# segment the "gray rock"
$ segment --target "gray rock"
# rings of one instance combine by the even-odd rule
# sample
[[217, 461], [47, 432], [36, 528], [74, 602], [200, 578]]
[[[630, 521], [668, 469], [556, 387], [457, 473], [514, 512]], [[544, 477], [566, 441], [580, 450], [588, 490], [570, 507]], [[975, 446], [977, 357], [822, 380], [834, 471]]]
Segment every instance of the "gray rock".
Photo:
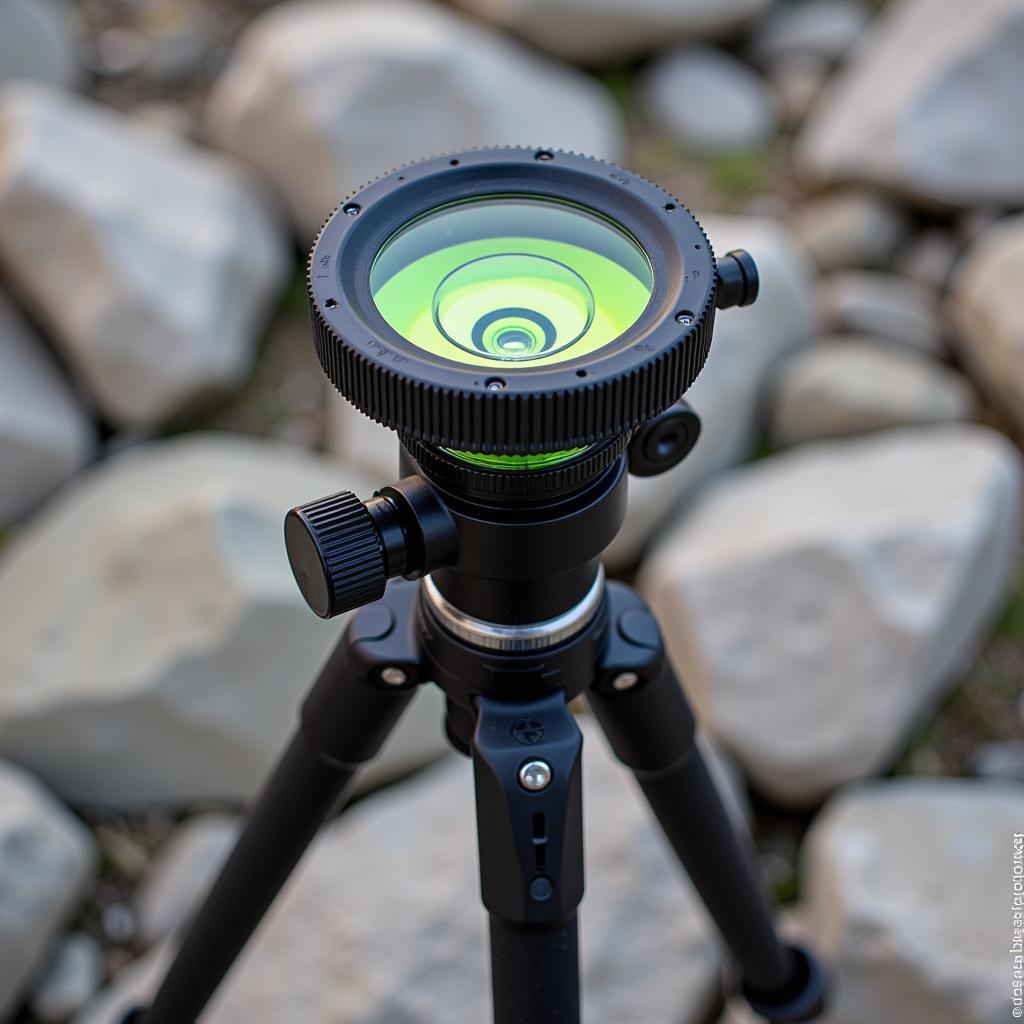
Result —
[[775, 445], [783, 446], [815, 439], [852, 435], [891, 427], [964, 420], [971, 416], [975, 404], [972, 392], [965, 378], [926, 356], [909, 350], [903, 351], [875, 342], [853, 338], [831, 340], [797, 354], [780, 371], [775, 395], [772, 422], [772, 435]]
[[968, 253], [954, 275], [946, 308], [948, 316], [958, 329], [957, 343], [958, 349], [983, 392], [995, 402], [1018, 430], [1024, 430], [1024, 214], [1003, 220], [981, 237]]
[[730, 34], [767, 7], [770, 0], [632, 0], [628, 5], [600, 0], [458, 0], [464, 7], [522, 35], [534, 44], [571, 61], [590, 63], [618, 61], [643, 55], [684, 39], [701, 38]]
[[807, 0], [797, 3], [771, 6], [754, 26], [749, 51], [755, 62], [768, 65], [794, 57], [811, 57], [830, 62], [836, 61], [857, 42], [867, 26], [869, 16], [865, 6], [856, 0]]
[[[281, 522], [289, 506], [346, 487], [367, 495], [373, 487], [364, 475], [290, 447], [229, 437], [192, 435], [185, 439], [132, 449], [84, 476], [13, 542], [0, 565], [0, 751], [32, 768], [70, 802], [113, 805], [155, 803], [186, 804], [205, 798], [244, 800], [255, 790], [293, 729], [298, 702], [341, 631], [342, 622], [323, 623], [310, 613], [295, 586], [284, 551]], [[431, 687], [419, 697], [365, 782], [368, 786], [420, 766], [442, 750], [440, 699]]]
[[[479, 906], [471, 774], [467, 763], [452, 759], [423, 777], [358, 805], [324, 833], [277, 904], [210, 1013], [210, 1024], [288, 1024], [313, 1018], [382, 1024], [488, 1020], [486, 917]], [[588, 890], [581, 913], [584, 1019], [595, 1022], [643, 1021], [647, 1024], [694, 1024], [703, 1019], [717, 986], [721, 952], [708, 920], [657, 831], [634, 784], [606, 751], [606, 744], [583, 722], [586, 740], [584, 782]], [[158, 956], [125, 974], [76, 1024], [112, 1024], [131, 1001], [150, 992], [162, 965]], [[415, 869], [410, 870], [409, 851], [415, 851]]]
[[769, 220], [717, 216], [701, 219], [717, 254], [739, 246], [749, 250], [758, 263], [761, 282], [760, 296], [752, 308], [728, 310], [717, 318], [711, 354], [696, 383], [685, 396], [702, 418], [702, 434], [694, 451], [679, 466], [660, 476], [629, 480], [629, 505], [625, 525], [606, 555], [607, 564], [620, 570], [636, 560], [658, 528], [677, 518], [682, 500], [699, 484], [750, 455], [756, 443], [761, 410], [773, 370], [787, 355], [810, 343], [815, 331], [812, 280], [808, 266], [785, 228]]
[[7, 1020], [25, 995], [34, 976], [43, 967], [51, 942], [78, 907], [95, 875], [96, 849], [88, 831], [50, 796], [37, 782], [15, 767], [0, 762], [0, 959], [0, 1020]]
[[41, 975], [36, 980], [30, 1000], [30, 1008], [34, 1019], [42, 1024], [62, 1024], [83, 1008], [102, 986], [104, 971], [104, 950], [90, 935], [80, 932], [66, 935], [58, 943]]
[[84, 464], [94, 451], [96, 440], [94, 427], [51, 359], [5, 299], [0, 295], [0, 522], [10, 522], [27, 512]]
[[897, 275], [880, 272], [849, 270], [835, 273], [823, 279], [819, 286], [819, 304], [823, 329], [833, 333], [851, 333], [871, 335], [935, 355], [942, 354], [945, 347], [944, 335], [939, 316], [939, 296], [935, 290], [918, 282], [908, 280]]
[[395, 166], [433, 154], [475, 146], [501, 144], [549, 145], [615, 159], [624, 145], [621, 119], [610, 96], [588, 76], [545, 60], [510, 41], [439, 6], [405, 0], [358, 0], [340, 6], [332, 2], [282, 5], [259, 16], [246, 31], [212, 95], [206, 114], [207, 133], [214, 143], [252, 163], [271, 180], [285, 200], [304, 239], [312, 235], [344, 195]]
[[77, 57], [78, 33], [72, 9], [64, 0], [5, 0], [0, 6], [0, 81], [12, 78], [29, 78], [64, 86], [75, 86], [81, 73]]
[[937, 426], [886, 432], [863, 439], [807, 445], [740, 470], [704, 495], [677, 529], [652, 551], [642, 569], [641, 586], [663, 625], [669, 647], [710, 734], [733, 752], [756, 787], [785, 805], [812, 805], [837, 785], [887, 768], [899, 751], [905, 736], [935, 705], [974, 658], [1016, 575], [1021, 514], [1020, 455], [1000, 434], [976, 426]]
[[790, 127], [798, 125], [813, 107], [830, 72], [829, 64], [820, 58], [808, 55], [795, 55], [770, 65], [767, 73], [774, 87], [783, 122]]
[[808, 176], [820, 181], [867, 181], [882, 185], [925, 203], [969, 206], [985, 202], [1020, 205], [1024, 200], [1024, 133], [1020, 129], [1020, 97], [1024, 92], [1024, 9], [1018, 0], [988, 0], [968, 5], [955, 0], [897, 0], [879, 16], [849, 64], [839, 73], [806, 124], [797, 149], [798, 164]]
[[145, 877], [134, 895], [135, 918], [138, 924], [138, 939], [147, 947], [165, 938], [189, 920], [199, 901], [217, 874], [237, 838], [239, 827], [237, 818], [221, 814], [206, 814], [191, 819], [175, 831], [153, 859]]
[[772, 93], [767, 83], [749, 67], [723, 51], [705, 46], [691, 46], [668, 53], [655, 60], [644, 75], [641, 85], [641, 97], [651, 121], [665, 132], [692, 148], [711, 151], [755, 148], [769, 139], [777, 126], [778, 114]]
[[1009, 740], [998, 742], [990, 742], [979, 745], [971, 760], [971, 769], [974, 774], [984, 778], [1020, 782], [1024, 782], [1024, 740]]
[[848, 267], [875, 267], [887, 265], [908, 233], [907, 220], [897, 205], [882, 196], [867, 190], [846, 189], [815, 197], [797, 207], [792, 219], [792, 227], [798, 239], [821, 268], [827, 270]]
[[905, 277], [940, 291], [946, 288], [961, 254], [962, 247], [951, 234], [939, 228], [927, 230], [910, 240], [898, 259], [897, 268]]
[[61, 349], [86, 381], [107, 417], [119, 425], [151, 426], [212, 393], [238, 384], [248, 370], [260, 327], [283, 279], [289, 258], [276, 224], [247, 178], [225, 161], [168, 135], [141, 129], [131, 118], [49, 87], [20, 82], [7, 85], [0, 94], [0, 261], [13, 286], [31, 303]]
[[814, 824], [804, 850], [802, 918], [811, 937], [833, 965], [835, 979], [832, 1024], [863, 1024], [867, 1021], [927, 1021], [931, 1024], [986, 1024], [1009, 1019], [1013, 831], [1024, 821], [1024, 790], [1019, 786], [968, 781], [907, 779], [873, 784], [836, 798]]

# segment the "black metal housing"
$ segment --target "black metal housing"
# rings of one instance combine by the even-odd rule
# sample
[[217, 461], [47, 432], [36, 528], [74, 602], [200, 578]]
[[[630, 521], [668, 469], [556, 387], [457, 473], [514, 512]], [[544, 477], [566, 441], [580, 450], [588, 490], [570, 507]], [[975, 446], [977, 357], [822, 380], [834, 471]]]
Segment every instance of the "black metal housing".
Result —
[[[555, 150], [498, 147], [437, 157], [396, 170], [351, 194], [325, 223], [310, 255], [308, 280], [315, 346], [326, 373], [341, 393], [372, 418], [406, 437], [435, 445], [482, 452], [544, 452], [591, 444], [627, 433], [678, 400], [701, 371], [710, 349], [715, 310], [716, 270], [712, 248], [698, 222], [678, 200], [645, 179], [598, 160]], [[370, 291], [370, 271], [376, 255], [394, 232], [420, 215], [448, 203], [489, 195], [523, 195], [572, 202], [612, 219], [634, 237], [647, 254], [654, 271], [653, 294], [634, 327], [601, 350], [545, 367], [525, 369], [498, 363], [489, 370], [455, 362], [421, 350], [394, 331], [377, 310]]]

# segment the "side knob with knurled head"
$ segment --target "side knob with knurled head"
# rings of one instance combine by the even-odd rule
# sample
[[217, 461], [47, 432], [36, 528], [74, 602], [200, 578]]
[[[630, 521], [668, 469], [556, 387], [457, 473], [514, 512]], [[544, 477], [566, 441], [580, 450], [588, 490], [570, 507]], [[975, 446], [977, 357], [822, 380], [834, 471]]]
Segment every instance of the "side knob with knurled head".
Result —
[[363, 502], [354, 493], [343, 491], [290, 510], [285, 521], [285, 541], [291, 567], [304, 598], [318, 616], [328, 618], [376, 600], [383, 596], [388, 579], [387, 563], [384, 544], [372, 515]]

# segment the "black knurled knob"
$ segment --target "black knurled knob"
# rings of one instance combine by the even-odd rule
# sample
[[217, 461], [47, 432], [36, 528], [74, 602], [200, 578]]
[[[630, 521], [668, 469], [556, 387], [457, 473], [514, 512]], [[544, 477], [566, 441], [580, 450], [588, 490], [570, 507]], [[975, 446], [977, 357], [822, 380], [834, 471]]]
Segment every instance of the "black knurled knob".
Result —
[[285, 519], [285, 543], [293, 574], [306, 601], [319, 617], [328, 618], [377, 600], [383, 596], [388, 578], [383, 543], [372, 516], [363, 502], [354, 493], [343, 491], [290, 510]]

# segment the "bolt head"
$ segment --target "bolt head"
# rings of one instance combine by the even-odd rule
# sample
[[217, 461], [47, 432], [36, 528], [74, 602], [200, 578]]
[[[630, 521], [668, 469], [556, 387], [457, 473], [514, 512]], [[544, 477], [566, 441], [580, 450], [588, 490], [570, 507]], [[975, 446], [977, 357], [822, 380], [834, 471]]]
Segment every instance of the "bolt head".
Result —
[[538, 792], [547, 788], [552, 779], [552, 770], [549, 764], [540, 760], [531, 760], [522, 765], [519, 771], [519, 782], [524, 789], [533, 792]]
[[408, 675], [404, 670], [398, 667], [393, 666], [382, 669], [380, 676], [382, 682], [390, 686], [400, 686], [405, 684], [408, 680]]
[[639, 681], [639, 677], [637, 673], [630, 671], [620, 673], [612, 680], [612, 688], [617, 691], [622, 692], [632, 689]]

